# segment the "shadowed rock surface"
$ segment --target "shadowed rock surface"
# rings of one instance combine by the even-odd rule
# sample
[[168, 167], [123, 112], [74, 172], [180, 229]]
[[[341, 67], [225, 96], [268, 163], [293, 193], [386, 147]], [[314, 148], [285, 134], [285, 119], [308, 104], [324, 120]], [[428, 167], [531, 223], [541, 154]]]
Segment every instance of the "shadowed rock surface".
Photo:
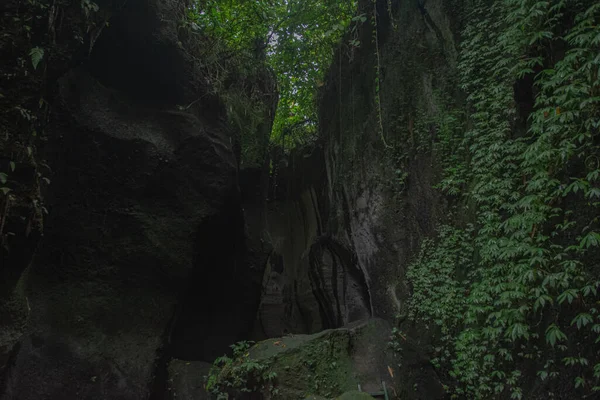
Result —
[[47, 129], [48, 143], [43, 152], [52, 168], [52, 184], [46, 197], [47, 217], [43, 241], [29, 270], [18, 279], [22, 302], [8, 311], [18, 329], [5, 331], [0, 339], [11, 356], [0, 360], [5, 366], [3, 399], [144, 399], [152, 393], [161, 399], [166, 377], [166, 359], [171, 356], [210, 361], [227, 350], [229, 345], [249, 334], [260, 295], [261, 264], [248, 269], [245, 223], [238, 180], [239, 153], [232, 147], [236, 137], [227, 125], [224, 106], [199, 73], [193, 56], [182, 46], [176, 30], [186, 4], [179, 2], [129, 1], [116, 14], [93, 47], [89, 62], [69, 70], [55, 83], [53, 114]]

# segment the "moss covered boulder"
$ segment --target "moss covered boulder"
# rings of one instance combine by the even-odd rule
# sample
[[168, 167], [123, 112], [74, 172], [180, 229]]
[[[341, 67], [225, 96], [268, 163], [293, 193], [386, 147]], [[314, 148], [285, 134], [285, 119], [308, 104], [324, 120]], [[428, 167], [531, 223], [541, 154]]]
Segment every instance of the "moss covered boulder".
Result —
[[[242, 399], [284, 399], [288, 400], [361, 399], [372, 398], [370, 394], [383, 392], [384, 384], [390, 399], [440, 399], [446, 396], [425, 352], [412, 340], [405, 338], [402, 345], [396, 344], [393, 351], [389, 346], [392, 334], [391, 325], [384, 320], [373, 318], [356, 322], [339, 329], [332, 329], [309, 335], [293, 335], [265, 340], [248, 349], [245, 343], [240, 343], [233, 359], [226, 357], [219, 361], [220, 370], [215, 369], [209, 380], [212, 392], [229, 393], [229, 398]], [[413, 375], [405, 370], [415, 370]]]
[[364, 321], [360, 321], [343, 328], [325, 331], [311, 335], [292, 335], [260, 342], [250, 350], [249, 357], [254, 361], [268, 365], [270, 370], [276, 373], [274, 392], [277, 398], [292, 399], [318, 398], [322, 397], [331, 399], [358, 388], [359, 383], [366, 392], [381, 390], [381, 381], [385, 380], [388, 387], [393, 386], [394, 382], [387, 369], [394, 365], [394, 357], [387, 347], [391, 331], [390, 324], [380, 319], [371, 319]]

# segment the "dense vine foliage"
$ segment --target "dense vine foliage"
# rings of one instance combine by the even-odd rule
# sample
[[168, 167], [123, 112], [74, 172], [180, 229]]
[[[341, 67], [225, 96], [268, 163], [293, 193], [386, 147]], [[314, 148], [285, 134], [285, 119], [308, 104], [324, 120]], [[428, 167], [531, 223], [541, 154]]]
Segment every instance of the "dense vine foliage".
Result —
[[[468, 157], [462, 160], [462, 168], [449, 169], [439, 188], [463, 196], [465, 203], [477, 205], [474, 233], [458, 228], [442, 228], [436, 246], [429, 241], [424, 244], [424, 252], [410, 268], [415, 293], [411, 311], [412, 318], [434, 324], [442, 340], [436, 360], [445, 364], [457, 382], [455, 398], [523, 397], [523, 385], [535, 375], [539, 381], [537, 395], [552, 395], [553, 380], [572, 375], [573, 381], [558, 383], [566, 393], [577, 393], [582, 398], [600, 390], [600, 313], [598, 309], [600, 227], [598, 226], [600, 198], [600, 5], [593, 1], [572, 1], [504, 0], [497, 2], [478, 1], [469, 16], [461, 52], [460, 74], [472, 110], [469, 127], [460, 146], [468, 148]], [[459, 188], [449, 182], [472, 182]], [[458, 293], [466, 293], [465, 300], [457, 301]], [[475, 256], [465, 258], [472, 248]]]
[[[330, 65], [336, 46], [349, 27], [365, 21], [367, 17], [361, 16], [355, 17], [356, 1], [352, 0], [264, 0], [254, 1], [232, 0], [198, 0], [189, 11], [188, 19], [195, 29], [223, 41], [228, 49], [235, 50], [236, 54], [252, 53], [259, 54], [266, 53], [266, 60], [276, 73], [280, 97], [271, 140], [287, 145], [314, 139], [317, 133], [316, 124], [317, 120], [315, 94], [323, 82], [324, 72]], [[359, 46], [357, 40], [353, 40], [346, 46]]]

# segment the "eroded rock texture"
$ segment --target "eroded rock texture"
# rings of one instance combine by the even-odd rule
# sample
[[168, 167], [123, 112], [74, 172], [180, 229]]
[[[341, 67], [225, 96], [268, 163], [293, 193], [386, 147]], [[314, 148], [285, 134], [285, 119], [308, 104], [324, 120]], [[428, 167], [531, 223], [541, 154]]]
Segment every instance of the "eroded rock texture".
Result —
[[[271, 260], [271, 285], [266, 297], [272, 296], [270, 315], [281, 314], [291, 330], [314, 332], [324, 327], [335, 327], [371, 315], [392, 320], [410, 293], [404, 278], [404, 271], [423, 238], [432, 234], [437, 222], [444, 218], [445, 202], [433, 188], [439, 172], [434, 152], [413, 153], [405, 142], [416, 132], [415, 121], [417, 113], [420, 120], [433, 119], [450, 99], [461, 100], [453, 85], [457, 54], [453, 35], [461, 29], [455, 16], [458, 11], [448, 2], [431, 1], [425, 10], [416, 2], [392, 2], [394, 9], [391, 15], [384, 1], [377, 4], [380, 21], [378, 32], [379, 46], [377, 52], [369, 38], [370, 28], [361, 30], [362, 47], [343, 51], [341, 65], [338, 57], [331, 68], [327, 85], [322, 91], [320, 124], [323, 141], [282, 161], [272, 199], [270, 226], [275, 255]], [[377, 67], [383, 75], [381, 108], [376, 107], [373, 95]], [[436, 129], [433, 123], [425, 134], [435, 142]], [[404, 143], [393, 151], [386, 147], [385, 136], [390, 143]], [[378, 122], [380, 113], [385, 124], [383, 141]], [[300, 315], [303, 303], [306, 317], [291, 316], [295, 307]], [[362, 2], [359, 9], [370, 10], [372, 3]], [[273, 303], [278, 303], [281, 310], [275, 312]]]
[[[418, 138], [432, 144], [436, 139], [436, 125], [416, 126], [417, 121], [434, 120], [444, 107], [444, 101], [461, 101], [454, 84], [457, 52], [453, 36], [461, 30], [456, 17], [458, 10], [449, 1], [427, 1], [425, 14], [419, 2], [393, 2], [394, 12], [390, 13], [382, 2], [378, 3], [379, 26], [377, 50], [373, 45], [363, 46], [352, 54], [353, 62], [332, 66], [328, 85], [323, 94], [320, 120], [322, 132], [326, 139], [325, 153], [332, 232], [355, 251], [369, 286], [375, 315], [391, 320], [410, 294], [404, 278], [405, 269], [423, 238], [433, 234], [436, 224], [445, 217], [445, 200], [433, 189], [438, 175], [440, 162], [433, 151], [417, 149]], [[374, 97], [374, 84], [378, 67], [381, 72], [381, 106], [377, 106]], [[367, 36], [372, 32], [362, 32], [364, 43], [369, 43]], [[378, 121], [380, 115], [383, 121], [383, 132]], [[362, 8], [373, 7], [363, 1]]]
[[66, 71], [53, 85], [53, 105], [44, 154], [53, 171], [45, 205], [49, 211], [42, 243], [29, 270], [17, 278], [23, 301], [19, 310], [28, 323], [20, 323], [17, 333], [0, 337], [10, 356], [0, 359], [4, 366], [2, 399], [145, 399], [152, 394], [161, 399], [168, 357], [210, 361], [227, 350], [228, 345], [249, 335], [259, 298], [263, 264], [249, 268], [247, 238], [238, 179], [239, 151], [234, 150], [235, 134], [226, 123], [226, 110], [200, 70], [191, 45], [178, 35], [186, 4], [175, 1], [135, 0], [116, 6], [109, 25], [94, 43], [89, 60]]
[[288, 333], [312, 333], [343, 326], [351, 322], [367, 318], [371, 315], [371, 302], [369, 290], [355, 250], [346, 243], [338, 240], [328, 228], [328, 206], [326, 196], [325, 168], [322, 149], [318, 147], [294, 152], [288, 160], [283, 159], [272, 183], [268, 216], [268, 230], [274, 250], [269, 260], [263, 281], [263, 294], [255, 328], [257, 337], [275, 337]]

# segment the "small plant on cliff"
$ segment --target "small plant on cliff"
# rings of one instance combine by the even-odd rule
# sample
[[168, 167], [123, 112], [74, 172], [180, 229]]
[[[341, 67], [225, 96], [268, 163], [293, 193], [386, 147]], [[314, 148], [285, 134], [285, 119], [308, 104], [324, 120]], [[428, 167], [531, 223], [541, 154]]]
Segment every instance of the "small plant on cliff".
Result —
[[217, 358], [214, 362], [206, 381], [206, 390], [215, 395], [218, 400], [225, 400], [231, 398], [237, 398], [237, 394], [242, 393], [248, 393], [260, 391], [269, 393], [272, 395], [277, 395], [277, 389], [274, 385], [274, 381], [276, 377], [276, 373], [270, 370], [268, 363], [255, 361], [250, 356], [249, 350], [253, 342], [242, 341], [230, 346], [233, 351], [232, 357], [224, 356]]

